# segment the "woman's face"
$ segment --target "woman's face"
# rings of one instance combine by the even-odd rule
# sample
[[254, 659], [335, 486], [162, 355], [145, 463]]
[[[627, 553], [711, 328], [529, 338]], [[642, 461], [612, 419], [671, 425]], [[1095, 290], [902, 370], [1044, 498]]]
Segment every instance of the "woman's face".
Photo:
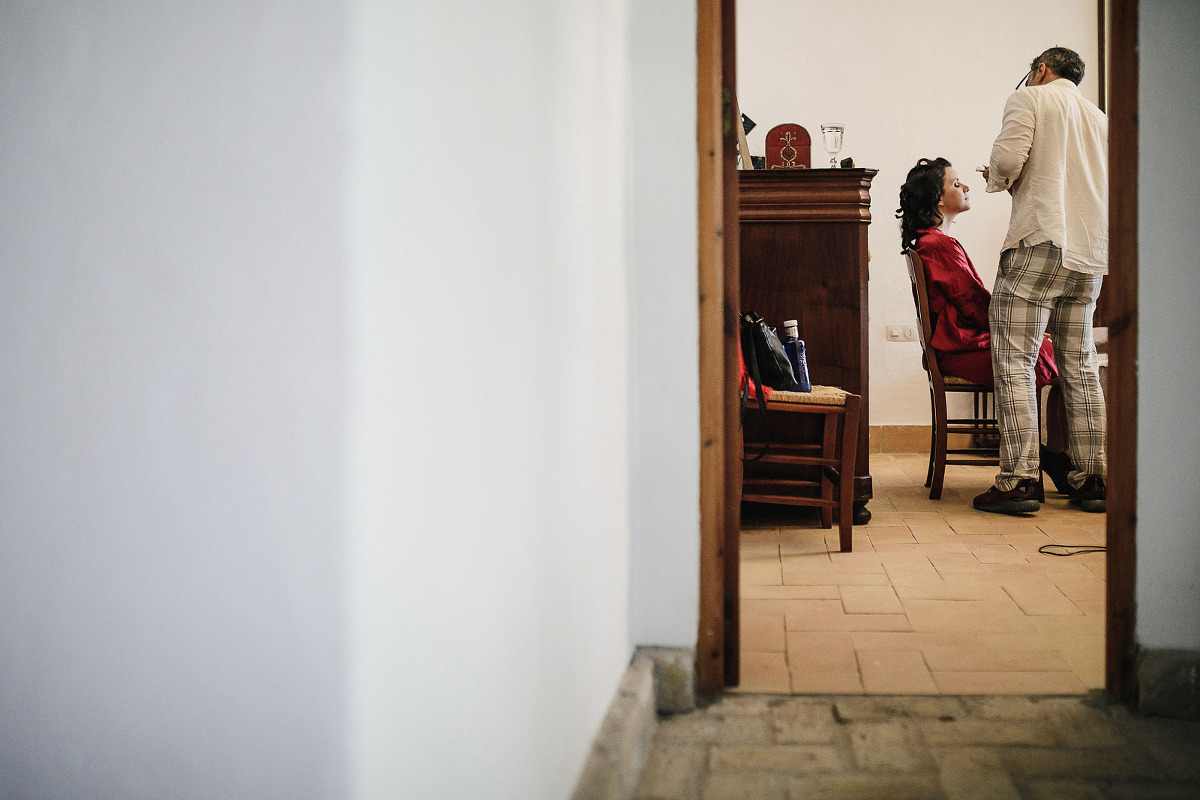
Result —
[[958, 214], [970, 209], [969, 188], [966, 184], [961, 182], [956, 171], [953, 167], [947, 166], [945, 171], [942, 197], [938, 205], [939, 212], [946, 214]]

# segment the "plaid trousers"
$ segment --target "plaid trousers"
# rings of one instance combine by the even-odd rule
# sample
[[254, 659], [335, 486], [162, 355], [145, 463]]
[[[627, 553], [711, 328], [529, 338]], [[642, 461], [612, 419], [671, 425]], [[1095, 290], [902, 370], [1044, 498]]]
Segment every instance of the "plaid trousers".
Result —
[[1003, 251], [989, 310], [997, 417], [1000, 430], [1000, 471], [994, 483], [1002, 491], [1012, 490], [1021, 479], [1040, 477], [1038, 409], [1033, 370], [1045, 331], [1051, 335], [1066, 412], [1069, 451], [1077, 471], [1070, 476], [1073, 486], [1081, 483], [1085, 475], [1106, 476], [1106, 408], [1100, 385], [1092, 322], [1103, 276], [1075, 272], [1064, 267], [1061, 249], [1048, 243], [1030, 247], [1022, 246]]

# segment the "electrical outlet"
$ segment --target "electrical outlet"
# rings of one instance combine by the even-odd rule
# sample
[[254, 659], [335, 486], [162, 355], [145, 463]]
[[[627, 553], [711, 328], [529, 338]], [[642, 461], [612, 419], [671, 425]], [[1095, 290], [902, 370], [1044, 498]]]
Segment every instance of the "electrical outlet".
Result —
[[916, 325], [906, 325], [890, 324], [885, 326], [885, 336], [887, 341], [896, 342], [913, 342], [918, 341], [918, 333]]

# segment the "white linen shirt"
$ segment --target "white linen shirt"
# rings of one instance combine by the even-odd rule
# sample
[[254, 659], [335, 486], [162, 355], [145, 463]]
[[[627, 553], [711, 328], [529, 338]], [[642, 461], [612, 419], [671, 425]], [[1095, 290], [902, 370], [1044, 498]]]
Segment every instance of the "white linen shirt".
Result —
[[1072, 80], [1060, 78], [1040, 86], [1022, 87], [1010, 96], [1005, 106], [1002, 127], [990, 154], [988, 192], [1006, 191], [1013, 186], [1010, 225], [1002, 250], [1048, 242], [1062, 248], [1065, 268], [1092, 275], [1107, 275], [1108, 224], [1107, 117], [1093, 104], [1084, 98]]

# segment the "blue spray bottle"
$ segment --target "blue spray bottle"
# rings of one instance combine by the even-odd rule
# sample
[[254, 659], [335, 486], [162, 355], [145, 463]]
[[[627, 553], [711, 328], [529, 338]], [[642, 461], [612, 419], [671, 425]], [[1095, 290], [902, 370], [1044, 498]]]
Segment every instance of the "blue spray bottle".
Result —
[[784, 325], [784, 335], [782, 344], [791, 364], [798, 385], [794, 391], [801, 392], [812, 392], [812, 387], [807, 366], [805, 345], [804, 341], [798, 338], [798, 320], [785, 320]]

